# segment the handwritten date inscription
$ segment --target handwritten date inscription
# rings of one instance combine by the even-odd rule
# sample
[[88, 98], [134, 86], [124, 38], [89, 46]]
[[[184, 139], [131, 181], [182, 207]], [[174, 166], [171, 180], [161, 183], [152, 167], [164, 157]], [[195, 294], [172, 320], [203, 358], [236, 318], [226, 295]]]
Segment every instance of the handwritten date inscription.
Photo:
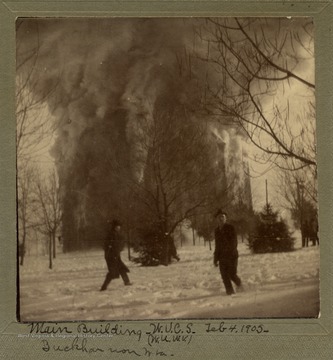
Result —
[[210, 323], [206, 323], [206, 333], [215, 334], [223, 334], [221, 333], [228, 334], [256, 334], [269, 333], [268, 329], [266, 329], [264, 325], [260, 324], [256, 325], [250, 324], [245, 325], [233, 324], [226, 324], [225, 322], [221, 322], [218, 325]]

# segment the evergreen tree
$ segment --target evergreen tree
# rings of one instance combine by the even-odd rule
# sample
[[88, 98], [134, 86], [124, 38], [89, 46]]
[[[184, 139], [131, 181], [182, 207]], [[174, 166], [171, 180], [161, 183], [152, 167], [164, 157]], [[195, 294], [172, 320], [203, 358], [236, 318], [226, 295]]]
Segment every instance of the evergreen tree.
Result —
[[253, 253], [281, 252], [294, 250], [294, 243], [295, 239], [292, 237], [287, 225], [283, 219], [279, 220], [278, 217], [278, 212], [275, 212], [270, 204], [266, 204], [263, 211], [258, 214], [255, 221], [254, 231], [249, 237], [249, 247]]
[[138, 230], [138, 238], [141, 240], [133, 244], [134, 249], [139, 255], [133, 259], [134, 262], [139, 263], [144, 266], [156, 266], [162, 264], [164, 259], [163, 237], [163, 233], [162, 224], [158, 222], [143, 226]]

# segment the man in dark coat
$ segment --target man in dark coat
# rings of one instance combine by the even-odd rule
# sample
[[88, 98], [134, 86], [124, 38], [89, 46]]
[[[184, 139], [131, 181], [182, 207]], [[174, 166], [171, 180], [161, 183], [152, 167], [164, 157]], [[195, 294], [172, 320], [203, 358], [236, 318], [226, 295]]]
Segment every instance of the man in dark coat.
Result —
[[178, 256], [176, 247], [174, 241], [173, 237], [168, 233], [166, 233], [165, 236], [167, 240], [168, 252], [168, 263], [171, 263], [172, 259], [173, 258], [177, 260], [178, 261], [180, 260], [179, 256]]
[[237, 245], [237, 237], [235, 229], [232, 225], [226, 223], [227, 219], [227, 214], [221, 210], [217, 210], [216, 217], [218, 221], [218, 225], [215, 231], [215, 242], [214, 261], [214, 265], [219, 267], [221, 275], [226, 291], [227, 295], [231, 295], [235, 293], [231, 281], [233, 281], [236, 285], [238, 290], [241, 291], [242, 289], [241, 279], [237, 275], [238, 256]]
[[104, 245], [105, 258], [108, 268], [108, 272], [106, 276], [105, 280], [100, 290], [103, 291], [107, 289], [107, 287], [113, 278], [114, 279], [119, 278], [120, 275], [123, 280], [125, 285], [131, 285], [129, 278], [127, 274], [129, 270], [126, 265], [122, 261], [120, 255], [122, 248], [120, 234], [121, 225], [117, 220], [113, 220], [111, 226], [108, 230]]
[[312, 242], [313, 247], [314, 246], [317, 244], [319, 245], [318, 228], [318, 223], [315, 218], [312, 218], [310, 223], [309, 226], [309, 237]]
[[305, 220], [304, 225], [303, 223], [301, 227], [302, 237], [302, 247], [308, 247], [310, 232], [310, 225], [308, 220]]

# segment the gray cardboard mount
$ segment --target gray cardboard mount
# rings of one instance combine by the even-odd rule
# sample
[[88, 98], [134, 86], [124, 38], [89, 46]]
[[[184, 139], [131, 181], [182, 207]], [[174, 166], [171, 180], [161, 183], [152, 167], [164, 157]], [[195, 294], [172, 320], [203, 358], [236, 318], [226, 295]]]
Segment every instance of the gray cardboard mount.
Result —
[[[333, 262], [332, 247], [333, 243], [332, 220], [332, 166], [333, 162], [332, 153], [332, 119], [333, 59], [332, 46], [333, 6], [332, 1], [157, 1], [22, 1], [2, 2], [0, 6], [0, 106], [0, 156], [1, 164], [0, 187], [0, 234], [1, 238], [0, 265], [1, 272], [0, 281], [0, 358], [8, 359], [81, 358], [97, 358], [132, 359], [136, 358], [209, 359], [333, 359], [332, 317], [332, 266]], [[138, 344], [124, 336], [119, 336], [112, 339], [112, 346], [118, 351], [112, 352], [101, 352], [96, 349], [106, 340], [94, 338], [93, 343], [96, 351], [87, 352], [81, 345], [75, 351], [70, 348], [61, 351], [47, 351], [41, 339], [24, 336], [30, 332], [27, 324], [18, 323], [16, 319], [16, 287], [17, 275], [16, 252], [16, 165], [15, 142], [15, 23], [16, 17], [31, 17], [136, 16], [154, 17], [191, 16], [232, 16], [312, 16], [315, 22], [316, 94], [318, 149], [319, 213], [321, 245], [320, 280], [321, 311], [319, 319], [263, 319], [259, 321], [243, 320], [227, 321], [228, 324], [263, 324], [270, 332], [254, 335], [244, 334], [206, 333], [205, 320], [192, 321], [180, 320], [180, 325], [187, 326], [190, 322], [195, 332], [189, 344], [177, 343], [164, 344], [162, 352], [149, 352], [149, 344], [141, 343], [139, 352]], [[119, 322], [123, 329], [127, 328], [145, 334], [149, 329], [150, 321]], [[62, 323], [61, 326], [75, 329], [76, 323]], [[215, 321], [217, 327], [220, 321]]]

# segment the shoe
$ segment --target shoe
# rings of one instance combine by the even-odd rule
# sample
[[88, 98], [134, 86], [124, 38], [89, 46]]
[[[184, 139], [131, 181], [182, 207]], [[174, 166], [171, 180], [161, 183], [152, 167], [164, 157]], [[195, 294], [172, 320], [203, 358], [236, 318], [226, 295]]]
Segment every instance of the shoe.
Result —
[[134, 285], [130, 282], [124, 284], [125, 286], [129, 286]]
[[106, 289], [107, 288], [101, 287], [100, 291], [105, 291]]
[[241, 296], [238, 294], [234, 294], [236, 293], [232, 294], [231, 295], [232, 299], [233, 298], [237, 297], [236, 298]]

